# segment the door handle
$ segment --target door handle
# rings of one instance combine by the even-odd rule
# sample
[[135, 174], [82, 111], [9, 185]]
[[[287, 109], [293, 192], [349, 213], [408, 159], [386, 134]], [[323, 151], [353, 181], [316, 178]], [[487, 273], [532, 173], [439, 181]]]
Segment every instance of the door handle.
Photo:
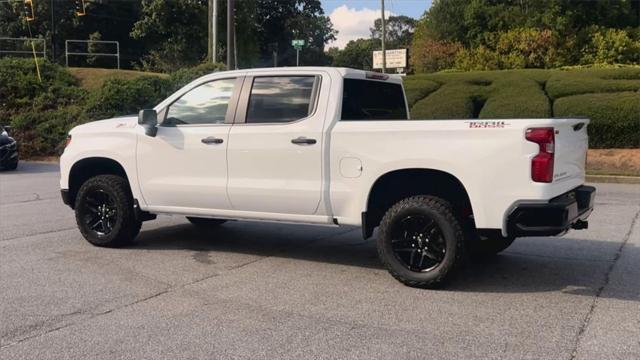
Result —
[[223, 139], [214, 137], [212, 136], [211, 136], [201, 139], [201, 142], [205, 144], [219, 144], [223, 143]]
[[316, 139], [308, 138], [301, 136], [302, 137], [295, 138], [291, 140], [292, 143], [298, 145], [309, 145], [316, 144]]

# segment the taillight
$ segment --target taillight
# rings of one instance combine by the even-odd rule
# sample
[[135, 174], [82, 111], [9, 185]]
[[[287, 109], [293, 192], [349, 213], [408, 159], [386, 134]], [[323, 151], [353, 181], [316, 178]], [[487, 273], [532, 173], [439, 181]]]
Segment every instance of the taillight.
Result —
[[533, 181], [549, 183], [553, 181], [554, 155], [554, 149], [555, 145], [554, 140], [554, 128], [531, 128], [526, 130], [526, 140], [533, 142], [539, 145], [539, 153], [532, 159], [531, 166], [531, 177]]
[[69, 134], [66, 139], [65, 147], [69, 146], [71, 142], [72, 138], [73, 137]]

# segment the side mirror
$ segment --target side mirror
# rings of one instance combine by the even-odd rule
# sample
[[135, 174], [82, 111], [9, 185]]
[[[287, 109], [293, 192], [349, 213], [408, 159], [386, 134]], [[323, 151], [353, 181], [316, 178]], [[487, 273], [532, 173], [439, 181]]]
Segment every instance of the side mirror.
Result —
[[144, 109], [140, 111], [138, 117], [138, 123], [145, 128], [145, 134], [152, 137], [155, 137], [157, 132], [157, 124], [158, 124], [156, 111], [152, 109]]

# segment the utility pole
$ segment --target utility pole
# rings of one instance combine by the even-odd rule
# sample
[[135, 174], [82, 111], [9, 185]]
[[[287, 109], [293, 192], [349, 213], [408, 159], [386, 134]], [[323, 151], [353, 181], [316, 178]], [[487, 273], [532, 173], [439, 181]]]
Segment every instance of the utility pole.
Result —
[[54, 6], [55, 0], [51, 0], [50, 2], [51, 16], [51, 47], [52, 47], [51, 60], [54, 64], [56, 62], [55, 41], [55, 33]]
[[385, 13], [385, 5], [384, 0], [381, 0], [381, 22], [382, 30], [381, 34], [382, 36], [381, 40], [382, 48], [382, 73], [386, 73], [386, 52], [385, 48], [386, 34]]
[[208, 35], [208, 53], [213, 64], [217, 61], [217, 15], [218, 11], [217, 6], [218, 0], [208, 0], [209, 13], [208, 20], [209, 30]]
[[234, 5], [234, 0], [227, 0], [227, 70], [235, 69], [235, 60], [234, 56], [235, 52], [235, 28]]
[[212, 19], [213, 32], [212, 37], [212, 61], [214, 64], [217, 60], [217, 53], [218, 33], [218, 29], [217, 25], [218, 19], [218, 0], [213, 0]]

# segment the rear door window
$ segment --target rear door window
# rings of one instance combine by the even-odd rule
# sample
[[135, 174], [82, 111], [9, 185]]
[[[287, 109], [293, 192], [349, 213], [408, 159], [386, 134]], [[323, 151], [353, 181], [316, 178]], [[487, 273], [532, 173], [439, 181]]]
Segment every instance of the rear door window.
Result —
[[351, 121], [366, 120], [407, 120], [408, 118], [403, 90], [401, 84], [367, 80], [351, 79], [344, 79], [344, 85], [342, 103], [342, 113], [341, 120]]

